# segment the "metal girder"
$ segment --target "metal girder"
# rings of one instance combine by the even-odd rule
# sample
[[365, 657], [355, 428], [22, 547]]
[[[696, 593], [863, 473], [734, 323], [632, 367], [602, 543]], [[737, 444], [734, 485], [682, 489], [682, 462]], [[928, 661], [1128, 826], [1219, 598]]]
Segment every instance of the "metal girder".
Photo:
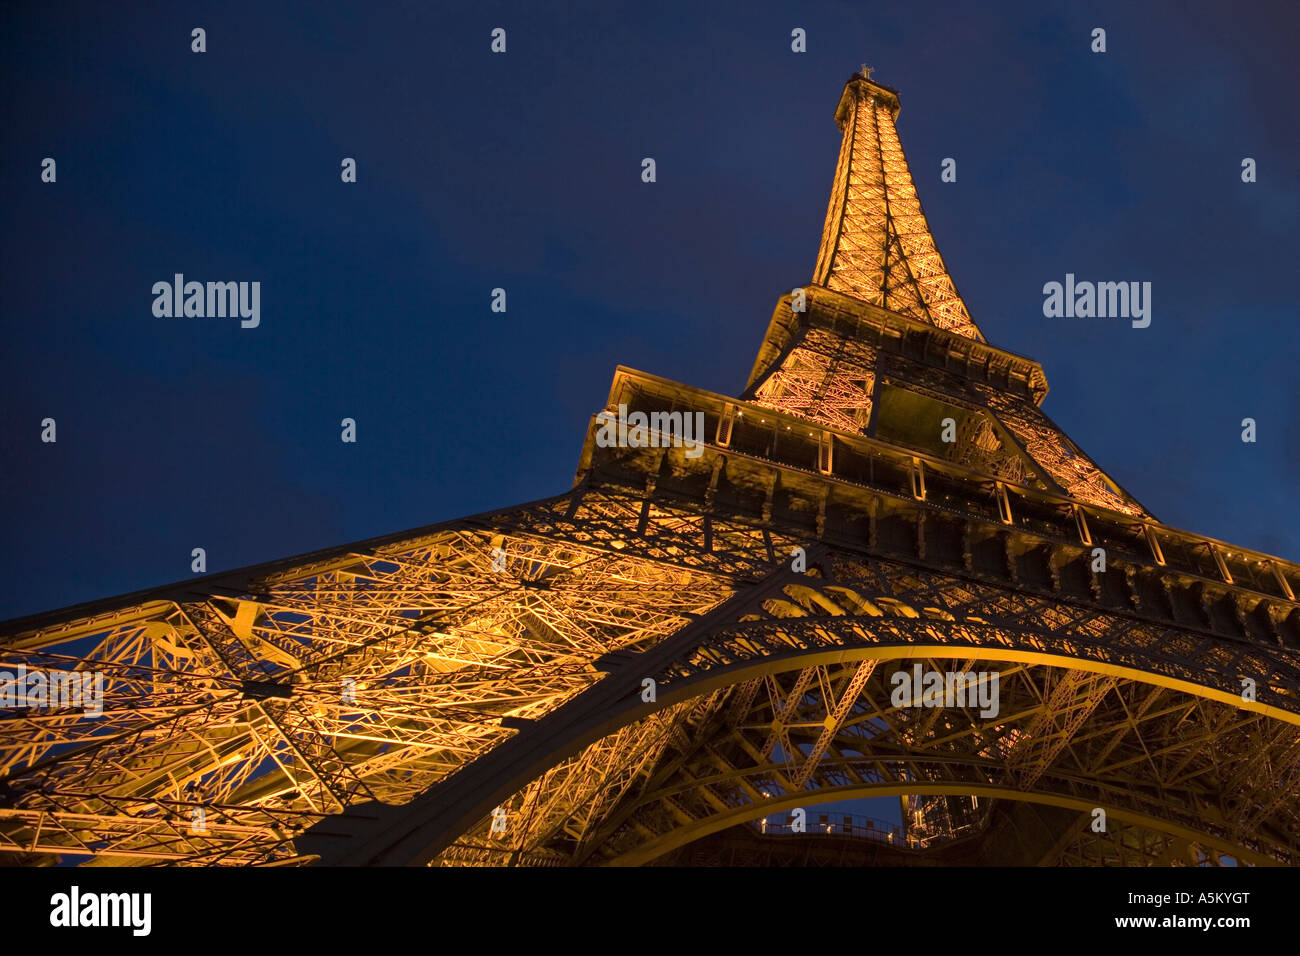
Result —
[[[811, 782], [830, 772], [842, 787], [903, 786], [902, 780], [917, 780], [916, 789], [889, 792], [960, 792], [952, 787], [973, 786], [971, 793], [986, 793], [992, 767], [1001, 767], [1000, 793], [1070, 807], [1085, 797], [1078, 778], [1112, 776], [1118, 781], [1090, 796], [1152, 827], [1168, 811], [1167, 825], [1260, 860], [1287, 858], [1295, 852], [1295, 800], [1282, 809], [1270, 831], [1243, 841], [1202, 816], [1205, 798], [1198, 790], [1166, 811], [1148, 802], [1124, 808], [1139, 790], [1131, 773], [1159, 771], [1159, 792], [1166, 794], [1235, 765], [1220, 758], [1211, 766], [1202, 759], [1208, 739], [1226, 747], [1250, 725], [1300, 724], [1295, 708], [1296, 662], [1266, 680], [1277, 690], [1290, 686], [1274, 704], [1251, 707], [1194, 672], [1194, 661], [1174, 680], [1168, 659], [1135, 660], [1112, 647], [1089, 662], [1090, 646], [1115, 641], [1156, 655], [1159, 634], [1109, 620], [1092, 610], [1067, 608], [1007, 589], [986, 588], [968, 581], [946, 581], [922, 571], [873, 558], [864, 562], [833, 553], [819, 563], [823, 575], [794, 578], [762, 601], [763, 613], [731, 625], [717, 617], [689, 651], [656, 672], [663, 701], [686, 701], [721, 688], [753, 686], [756, 675], [789, 673], [795, 690], [747, 696], [761, 710], [712, 730], [701, 800], [712, 809], [699, 820], [711, 820], [730, 794], [781, 793], [799, 791], [789, 760], [819, 746], [826, 715], [858, 696], [847, 694], [829, 703], [818, 689], [835, 684], [817, 671], [833, 662], [869, 661], [913, 660], [920, 649], [940, 666], [944, 659], [1001, 668], [1005, 676], [1069, 674], [1085, 662], [1097, 670], [1065, 681], [1047, 677], [1002, 702], [1004, 720], [926, 710], [896, 727], [898, 737], [913, 753], [896, 747], [866, 754], [857, 735], [874, 720], [897, 711], [877, 701], [839, 723], [825, 760], [792, 768]], [[933, 776], [936, 753], [962, 739], [977, 747], [974, 769], [946, 785]], [[789, 740], [782, 759], [763, 769], [777, 718]], [[681, 818], [692, 813], [678, 783], [670, 815], [674, 828], [695, 831]], [[725, 766], [759, 765], [751, 774], [716, 775], [720, 759]], [[623, 710], [625, 721], [652, 709], [628, 699]], [[717, 735], [734, 727], [735, 748], [719, 751]], [[865, 753], [855, 760], [834, 758], [838, 745]], [[598, 829], [585, 846], [606, 846], [612, 835]], [[1159, 720], [1161, 730], [1147, 739], [1134, 728]], [[980, 635], [948, 645], [967, 625], [980, 629]], [[1130, 689], [1103, 712], [1100, 706], [1120, 687]], [[841, 614], [808, 614], [839, 601]], [[560, 858], [579, 859], [575, 851], [549, 846]], [[946, 593], [954, 599], [938, 609], [929, 604]], [[917, 733], [919, 726], [943, 731]], [[1088, 763], [1077, 756], [1087, 747]]]
[[[804, 791], [783, 788], [781, 763], [744, 758], [757, 750], [743, 745], [744, 727], [761, 728], [767, 704], [725, 738], [712, 737], [708, 748], [734, 759], [721, 774], [716, 759], [685, 761], [640, 796], [635, 810], [601, 842], [608, 862], [644, 862], [700, 836], [755, 817], [830, 800], [901, 793], [969, 794], [1085, 810], [1102, 807], [1110, 820], [1181, 838], [1252, 863], [1296, 862], [1300, 857], [1300, 833], [1293, 799], [1289, 810], [1243, 839], [1235, 820], [1225, 819], [1207, 798], [1235, 779], [1234, 767], [1224, 765], [1225, 756], [1272, 722], [1255, 714], [1229, 731], [1218, 720], [1229, 708], [1212, 702], [1199, 714], [1208, 725], [1192, 724], [1184, 712], [1142, 707], [1143, 698], [1165, 692], [1136, 682], [1118, 683], [1096, 720], [1105, 725], [1059, 754], [1031, 788], [1024, 787], [1010, 749], [991, 748], [986, 724], [963, 722], [958, 713], [947, 711], [944, 719], [958, 731], [946, 739], [915, 745], [905, 731], [908, 715], [888, 705], [888, 687], [879, 679], [868, 684], [857, 711], [862, 717], [848, 722]], [[1049, 699], [1061, 672], [1037, 666], [1020, 672], [1003, 705], [1020, 716], [999, 727], [1001, 738], [1017, 724], [1023, 729], [1039, 719], [1038, 704]], [[1127, 712], [1145, 712], [1149, 716], [1136, 726], [1124, 726], [1124, 749], [1140, 759], [1115, 761], [1108, 735], [1118, 722], [1127, 722]], [[1257, 780], [1242, 795], [1242, 811], [1270, 791], [1267, 781]], [[721, 811], [695, 794], [706, 786], [712, 795], [727, 794], [727, 806]], [[666, 794], [674, 800], [673, 823], [666, 827], [657, 801]], [[1199, 765], [1195, 775], [1172, 773], [1190, 757]], [[989, 830], [981, 839], [994, 843], [1004, 834]], [[761, 801], [746, 796], [761, 791]]]
[[[642, 534], [629, 534], [625, 515], [642, 513], [646, 497], [585, 488], [567, 497], [460, 523], [295, 568], [279, 565], [240, 597], [213, 594], [208, 600], [150, 601], [139, 610], [98, 611], [94, 625], [57, 623], [6, 642], [9, 662], [49, 669], [72, 665], [105, 674], [104, 715], [94, 719], [77, 710], [34, 710], [0, 719], [0, 766], [6, 772], [0, 833], [11, 847], [129, 862], [267, 862], [294, 858], [291, 834], [348, 806], [377, 799], [400, 805], [598, 681], [601, 656], [642, 651], [725, 598], [756, 567], [766, 567], [773, 534], [714, 520], [708, 548], [701, 515], [652, 506]], [[192, 833], [188, 818], [167, 822], [175, 807], [206, 807], [207, 829]], [[273, 830], [258, 822], [281, 813], [289, 830]], [[130, 797], [130, 814], [114, 809]]]
[[823, 727], [809, 753], [804, 756], [796, 773], [790, 780], [792, 789], [801, 789], [808, 781], [843, 725], [863, 688], [875, 669], [876, 662], [869, 660], [858, 664], [842, 693], [828, 714]]

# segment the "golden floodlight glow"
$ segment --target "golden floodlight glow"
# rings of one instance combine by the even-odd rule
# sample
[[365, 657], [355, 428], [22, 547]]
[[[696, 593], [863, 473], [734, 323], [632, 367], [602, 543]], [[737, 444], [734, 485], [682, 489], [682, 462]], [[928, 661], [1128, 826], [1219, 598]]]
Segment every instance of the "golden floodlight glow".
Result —
[[[604, 447], [588, 433], [572, 488], [547, 498], [308, 555], [12, 622], [0, 641], [9, 660], [106, 673], [103, 714], [33, 704], [0, 721], [0, 851], [12, 863], [582, 865], [786, 863], [852, 858], [860, 839], [891, 862], [1016, 861], [1039, 864], [1300, 863], [1300, 566], [1162, 525], [1040, 411], [1048, 383], [1039, 363], [988, 344], [972, 320], [931, 237], [895, 128], [899, 95], [863, 73], [847, 82], [834, 115], [843, 137], [812, 283], [780, 297], [742, 395], [722, 395], [619, 367], [608, 404], [713, 417], [718, 428], [693, 457], [674, 447]], [[868, 797], [902, 801], [897, 834], [871, 823], [790, 827], [788, 813]], [[892, 692], [900, 670], [996, 695], [996, 709]], [[183, 785], [218, 812], [199, 830], [175, 806]], [[358, 806], [383, 804], [383, 827], [367, 830]], [[1106, 832], [1092, 830], [1093, 810], [1105, 808]]]

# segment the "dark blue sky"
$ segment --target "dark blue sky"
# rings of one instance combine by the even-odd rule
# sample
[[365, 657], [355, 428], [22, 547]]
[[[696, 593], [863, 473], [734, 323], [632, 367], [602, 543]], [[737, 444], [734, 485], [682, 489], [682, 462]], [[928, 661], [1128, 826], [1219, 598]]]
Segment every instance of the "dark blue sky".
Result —
[[[1295, 4], [1121, 3], [749, 3], [724, 6], [649, 4], [214, 3], [12, 4], [0, 16], [4, 238], [0, 519], [6, 532], [0, 619], [187, 578], [192, 547], [205, 547], [214, 572], [546, 496], [570, 487], [588, 418], [603, 405], [617, 363], [721, 392], [740, 392], [778, 295], [810, 278], [839, 143], [832, 115], [845, 78], [865, 62], [902, 95], [899, 129], [938, 245], [976, 321], [992, 343], [1042, 361], [1052, 388], [1045, 411], [1164, 522], [1300, 560], [1300, 345], [1294, 288], [1300, 196]], [[261, 327], [243, 330], [235, 319], [154, 318], [151, 286], [178, 271], [192, 279], [261, 281]], [[1153, 323], [1042, 317], [1042, 285], [1070, 271], [1081, 279], [1153, 282]], [[359, 183], [340, 183], [342, 157], [358, 159]], [[358, 444], [339, 442], [342, 417], [358, 420]], [[1258, 444], [1240, 442], [1241, 418], [1258, 420]], [[58, 444], [40, 443], [40, 420], [57, 419]], [[940, 160], [957, 158], [958, 182], [940, 183]], [[506, 28], [509, 52], [493, 56], [489, 33]], [[1239, 181], [1244, 156], [1258, 160], [1258, 183]], [[1105, 27], [1109, 52], [1091, 54], [1089, 33]], [[206, 28], [208, 52], [190, 53], [192, 27]], [[807, 29], [808, 53], [790, 52], [792, 28]], [[39, 181], [44, 156], [57, 159], [57, 184]], [[492, 288], [507, 289], [508, 312], [489, 311]], [[658, 183], [640, 182], [644, 156], [657, 159]]]

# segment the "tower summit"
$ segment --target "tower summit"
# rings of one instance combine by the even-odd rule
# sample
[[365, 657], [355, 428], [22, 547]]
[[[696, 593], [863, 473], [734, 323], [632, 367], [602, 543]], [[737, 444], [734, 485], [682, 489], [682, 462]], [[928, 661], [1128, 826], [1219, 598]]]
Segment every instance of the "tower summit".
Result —
[[812, 284], [778, 303], [743, 397], [776, 410], [978, 468], [999, 477], [1133, 515], [1146, 515], [1146, 510], [1082, 452], [1038, 407], [1048, 391], [1045, 374], [1037, 362], [987, 344], [957, 291], [931, 234], [894, 124], [901, 108], [897, 91], [868, 78], [869, 68], [848, 79], [834, 113], [842, 138]]
[[948, 273], [929, 230], [895, 126], [900, 107], [897, 91], [869, 79], [870, 69], [865, 67], [846, 82], [834, 118], [843, 136], [812, 282], [883, 308], [980, 341], [984, 341]]

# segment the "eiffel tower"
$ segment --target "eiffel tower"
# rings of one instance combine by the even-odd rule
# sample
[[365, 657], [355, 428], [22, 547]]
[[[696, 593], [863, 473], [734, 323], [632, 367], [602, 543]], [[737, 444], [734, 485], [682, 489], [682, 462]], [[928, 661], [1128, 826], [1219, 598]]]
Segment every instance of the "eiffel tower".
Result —
[[[103, 674], [103, 715], [38, 705], [2, 711], [0, 845], [9, 862], [107, 864], [631, 865], [661, 863], [1297, 864], [1300, 855], [1300, 566], [1161, 524], [1042, 413], [1046, 376], [1035, 361], [989, 345], [974, 323], [935, 246], [895, 130], [899, 96], [864, 71], [848, 80], [834, 115], [843, 137], [812, 283], [779, 299], [744, 392], [726, 397], [620, 366], [603, 413], [592, 420], [572, 490], [531, 503], [3, 624], [4, 666]], [[998, 678], [995, 713], [967, 699], [897, 702], [893, 674], [911, 670]], [[904, 805], [903, 827], [867, 826], [817, 810], [820, 803], [893, 797]], [[654, 422], [639, 441], [600, 441], [611, 414]], [[705, 431], [694, 447], [672, 429], [699, 416]]]

